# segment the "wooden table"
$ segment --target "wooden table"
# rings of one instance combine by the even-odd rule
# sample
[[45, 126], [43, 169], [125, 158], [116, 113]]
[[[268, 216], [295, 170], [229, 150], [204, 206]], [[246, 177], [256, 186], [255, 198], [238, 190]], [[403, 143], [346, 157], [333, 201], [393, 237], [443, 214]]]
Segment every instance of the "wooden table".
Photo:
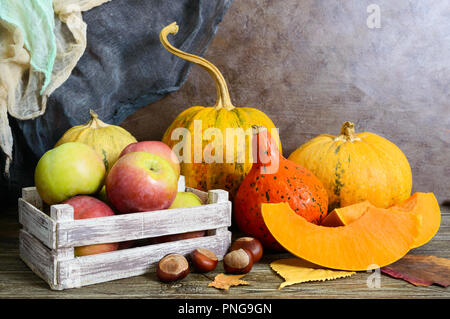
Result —
[[[18, 232], [20, 228], [17, 218], [16, 208], [10, 208], [0, 214], [0, 298], [121, 298], [252, 298], [409, 298], [450, 298], [450, 289], [434, 285], [427, 287], [416, 287], [404, 281], [381, 275], [380, 288], [368, 288], [367, 281], [370, 274], [365, 272], [359, 272], [351, 277], [322, 282], [314, 282], [298, 284], [286, 287], [281, 290], [277, 289], [283, 280], [269, 268], [269, 264], [276, 259], [290, 257], [290, 253], [265, 254], [262, 260], [253, 267], [252, 271], [243, 278], [249, 282], [248, 286], [231, 287], [229, 291], [218, 290], [207, 286], [215, 275], [224, 271], [220, 262], [216, 271], [206, 274], [200, 274], [192, 273], [186, 278], [179, 282], [172, 284], [165, 284], [158, 281], [154, 272], [140, 276], [62, 291], [52, 291], [45, 282], [35, 275], [19, 258], [18, 245]], [[409, 253], [450, 258], [450, 207], [444, 205], [441, 209], [442, 215], [442, 222], [438, 233], [430, 242], [423, 246], [413, 250]]]

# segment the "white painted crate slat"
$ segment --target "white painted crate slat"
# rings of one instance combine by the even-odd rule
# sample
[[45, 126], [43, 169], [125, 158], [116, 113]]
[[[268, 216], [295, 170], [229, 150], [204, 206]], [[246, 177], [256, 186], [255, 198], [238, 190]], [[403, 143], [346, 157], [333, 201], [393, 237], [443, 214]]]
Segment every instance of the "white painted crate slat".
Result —
[[[23, 227], [20, 233], [20, 257], [35, 273], [46, 281], [52, 289], [59, 290], [83, 286], [138, 275], [154, 270], [155, 264], [167, 253], [179, 253], [186, 255], [196, 248], [203, 247], [214, 251], [221, 261], [231, 244], [231, 232], [227, 230], [231, 223], [231, 203], [228, 199], [228, 193], [223, 190], [213, 190], [206, 192], [190, 188], [184, 187], [184, 177], [180, 176], [178, 191], [190, 191], [198, 195], [205, 205], [196, 207], [137, 213], [79, 220], [73, 220], [73, 208], [69, 205], [51, 205], [50, 216], [42, 212], [43, 203], [34, 187], [23, 189], [22, 197], [19, 201], [19, 220]], [[94, 255], [78, 257], [74, 257], [74, 247], [102, 243], [108, 243], [163, 236], [164, 235], [184, 233], [199, 230], [207, 230], [207, 236], [126, 249]]]
[[28, 202], [23, 198], [19, 198], [18, 203], [19, 217], [19, 221], [24, 227], [28, 229], [28, 232], [44, 243], [46, 245], [51, 248], [56, 248], [56, 243], [55, 239], [56, 231], [56, 221]]
[[[210, 204], [207, 208], [200, 206], [187, 208], [173, 209], [165, 211], [156, 211], [145, 213], [136, 213], [95, 218], [76, 220], [71, 220], [59, 222], [56, 232], [56, 245], [58, 248], [63, 247], [72, 247], [83, 246], [89, 244], [94, 244], [125, 241], [125, 240], [146, 238], [202, 230], [207, 230], [219, 227], [228, 226], [231, 216], [219, 212], [229, 211], [231, 207], [231, 202], [223, 202], [225, 203]], [[195, 220], [191, 216], [196, 216]]]

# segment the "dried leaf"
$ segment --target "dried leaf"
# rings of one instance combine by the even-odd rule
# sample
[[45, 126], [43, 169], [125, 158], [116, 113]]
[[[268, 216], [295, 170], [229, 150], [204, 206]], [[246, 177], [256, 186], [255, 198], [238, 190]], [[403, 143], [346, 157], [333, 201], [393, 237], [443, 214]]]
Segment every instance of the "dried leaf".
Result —
[[445, 287], [449, 286], [450, 282], [450, 259], [444, 258], [439, 258], [434, 256], [406, 255], [405, 257], [390, 265], [381, 268], [382, 272], [393, 277], [402, 279], [416, 286], [428, 286], [435, 284]]
[[326, 269], [301, 259], [297, 258], [290, 258], [286, 259], [282, 259], [274, 261], [270, 265], [270, 267], [286, 280], [279, 286], [279, 290], [286, 286], [298, 283], [313, 281], [323, 281], [346, 277], [353, 275], [355, 272]]
[[226, 275], [222, 273], [220, 274], [219, 274], [215, 277], [214, 281], [208, 284], [209, 287], [214, 287], [218, 289], [223, 289], [227, 290], [232, 286], [244, 285], [248, 285], [248, 282], [239, 279], [244, 276], [245, 276], [245, 274], [241, 275]]

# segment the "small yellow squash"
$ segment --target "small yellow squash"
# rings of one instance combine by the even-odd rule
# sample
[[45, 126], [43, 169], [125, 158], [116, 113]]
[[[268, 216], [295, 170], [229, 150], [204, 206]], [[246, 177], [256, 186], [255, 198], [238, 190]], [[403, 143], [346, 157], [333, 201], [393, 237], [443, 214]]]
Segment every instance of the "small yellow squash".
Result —
[[84, 124], [75, 126], [66, 131], [64, 134], [56, 144], [55, 147], [68, 142], [80, 142], [88, 145], [95, 149], [101, 156], [104, 162], [107, 172], [117, 160], [122, 150], [128, 145], [137, 141], [131, 134], [122, 127], [105, 123], [99, 119], [97, 114], [92, 110], [90, 110], [91, 120]]

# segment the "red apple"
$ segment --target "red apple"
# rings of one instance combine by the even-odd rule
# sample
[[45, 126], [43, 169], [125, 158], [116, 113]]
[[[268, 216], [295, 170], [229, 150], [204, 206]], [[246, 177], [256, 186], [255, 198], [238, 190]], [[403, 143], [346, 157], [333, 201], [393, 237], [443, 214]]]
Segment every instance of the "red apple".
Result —
[[171, 205], [175, 198], [177, 193], [177, 184], [178, 176], [167, 159], [154, 154], [146, 152], [133, 152], [124, 155], [114, 164], [107, 176], [105, 185], [108, 198], [112, 205], [121, 213], [128, 213], [150, 211], [166, 209]]
[[[76, 220], [81, 219], [94, 218], [114, 215], [113, 210], [107, 205], [103, 202], [93, 197], [85, 195], [78, 195], [67, 200], [62, 203], [71, 205], [74, 209], [74, 219]], [[102, 244], [96, 244], [78, 247], [75, 247], [75, 256], [83, 256], [96, 254], [106, 252], [113, 251], [118, 249], [118, 243], [106, 243]]]
[[169, 161], [179, 177], [180, 173], [180, 164], [178, 158], [171, 148], [163, 142], [159, 141], [142, 141], [138, 142], [132, 143], [125, 147], [122, 151], [119, 157], [121, 157], [126, 154], [133, 152], [137, 152], [139, 151], [151, 153], [163, 157]]

